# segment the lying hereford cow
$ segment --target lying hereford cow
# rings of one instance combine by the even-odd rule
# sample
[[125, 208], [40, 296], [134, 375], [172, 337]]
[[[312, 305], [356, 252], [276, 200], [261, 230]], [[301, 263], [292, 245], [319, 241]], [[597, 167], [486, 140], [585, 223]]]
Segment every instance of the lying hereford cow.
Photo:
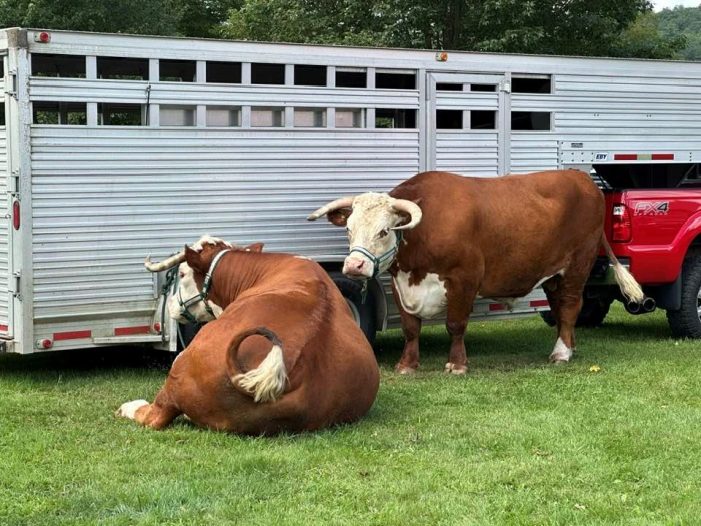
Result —
[[[147, 263], [148, 269], [157, 270], [181, 263], [178, 293], [181, 298], [201, 297], [188, 305], [189, 313], [199, 321], [213, 320], [216, 308], [223, 310], [218, 318], [205, 325], [173, 364], [164, 386], [151, 404], [144, 400], [129, 401], [120, 407], [118, 414], [155, 429], [166, 427], [181, 413], [197, 424], [214, 429], [246, 434], [269, 434], [285, 431], [311, 430], [359, 419], [370, 409], [378, 390], [379, 374], [373, 351], [355, 322], [343, 297], [323, 269], [313, 261], [285, 254], [260, 253], [230, 246], [218, 240], [199, 244], [199, 251], [189, 248], [165, 261], [163, 265]], [[181, 307], [171, 302], [171, 309], [183, 320]]]
[[343, 271], [349, 277], [367, 279], [389, 269], [405, 339], [404, 351], [396, 368], [400, 373], [414, 372], [419, 365], [419, 336], [422, 320], [446, 314], [448, 331], [452, 339], [446, 371], [462, 375], [468, 370], [464, 340], [467, 320], [476, 298], [492, 298], [507, 302], [525, 295], [542, 283], [558, 326], [558, 338], [549, 359], [554, 362], [568, 362], [575, 347], [574, 326], [582, 304], [583, 289], [601, 245], [605, 248], [624, 296], [632, 301], [642, 302], [643, 293], [636, 281], [614, 256], [604, 234], [604, 196], [586, 173], [574, 170], [550, 171], [488, 179], [464, 177], [455, 174], [434, 171], [421, 173], [395, 187], [390, 193], [368, 193], [336, 200], [315, 211], [307, 219], [314, 220], [324, 215], [336, 226], [346, 226], [350, 243], [350, 252], [345, 261]]

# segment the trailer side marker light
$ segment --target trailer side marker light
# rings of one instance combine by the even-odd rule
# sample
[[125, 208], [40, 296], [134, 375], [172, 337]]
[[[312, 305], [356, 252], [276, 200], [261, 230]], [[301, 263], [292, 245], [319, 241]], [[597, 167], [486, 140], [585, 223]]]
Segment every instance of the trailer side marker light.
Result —
[[158, 322], [157, 322], [153, 324], [153, 329], [158, 333], [162, 332], [161, 331], [161, 324]]
[[21, 223], [20, 215], [21, 209], [19, 200], [15, 199], [12, 206], [12, 222], [14, 230], [19, 230]]
[[506, 306], [502, 304], [491, 303], [490, 305], [489, 303], [489, 310], [490, 312], [497, 311], [501, 311], [506, 310]]
[[548, 307], [549, 303], [547, 299], [543, 300], [538, 300], [530, 301], [529, 303], [530, 307]]
[[0, 324], [0, 332], [7, 332], [8, 330], [8, 325], [2, 324]]
[[114, 336], [124, 336], [142, 334], [147, 334], [150, 332], [150, 328], [147, 324], [147, 326], [122, 327], [114, 328]]
[[45, 43], [49, 43], [51, 40], [51, 35], [49, 32], [43, 31], [39, 33], [34, 35], [34, 41], [36, 42]]
[[82, 330], [78, 331], [70, 331], [54, 333], [53, 336], [54, 341], [61, 341], [79, 339], [87, 339], [92, 337], [91, 330]]
[[48, 339], [37, 340], [36, 344], [38, 348], [45, 349], [47, 350], [53, 347], [53, 341], [49, 339]]
[[448, 59], [448, 53], [445, 51], [439, 51], [441, 52], [437, 52], [435, 57], [436, 61], [442, 62], [446, 62]]

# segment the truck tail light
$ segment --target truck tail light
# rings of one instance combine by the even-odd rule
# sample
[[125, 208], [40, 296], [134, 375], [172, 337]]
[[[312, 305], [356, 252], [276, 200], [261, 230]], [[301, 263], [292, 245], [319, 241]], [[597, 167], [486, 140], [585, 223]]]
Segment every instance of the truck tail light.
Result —
[[628, 208], [622, 204], [614, 204], [613, 208], [612, 235], [612, 241], [617, 242], [629, 242], [632, 238], [632, 225]]

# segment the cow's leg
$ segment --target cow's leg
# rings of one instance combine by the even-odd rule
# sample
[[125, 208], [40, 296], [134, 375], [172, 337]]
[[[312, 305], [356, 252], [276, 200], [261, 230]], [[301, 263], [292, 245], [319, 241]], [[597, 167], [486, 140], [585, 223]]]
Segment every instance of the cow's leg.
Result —
[[181, 412], [172, 402], [165, 388], [158, 393], [152, 405], [144, 400], [137, 400], [124, 403], [117, 411], [116, 415], [134, 420], [140, 424], [155, 429], [162, 429], [170, 424]]
[[400, 359], [394, 369], [401, 374], [411, 374], [415, 372], [419, 366], [419, 338], [421, 330], [421, 319], [414, 316], [408, 313], [399, 305], [402, 330], [405, 338], [405, 345]]
[[452, 291], [449, 286], [447, 293], [447, 310], [446, 327], [448, 332], [451, 337], [451, 343], [449, 355], [449, 360], [445, 366], [445, 372], [463, 376], [468, 370], [468, 364], [464, 338], [469, 315], [472, 311], [475, 294], [462, 289], [458, 292]]

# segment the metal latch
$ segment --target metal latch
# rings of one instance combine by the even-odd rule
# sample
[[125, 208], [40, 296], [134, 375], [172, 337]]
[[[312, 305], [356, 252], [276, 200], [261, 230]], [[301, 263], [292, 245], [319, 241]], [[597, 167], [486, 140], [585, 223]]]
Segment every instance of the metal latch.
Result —
[[511, 93], [511, 82], [506, 80], [503, 80], [500, 84], [500, 90], [506, 93]]
[[16, 70], [8, 72], [8, 79], [6, 79], [5, 88], [4, 92], [9, 95], [16, 98], [17, 94], [17, 85], [18, 83]]
[[13, 296], [19, 300], [21, 300], [20, 288], [21, 272], [20, 270], [13, 272], [12, 277], [10, 281], [10, 288], [9, 292], [11, 292]]

